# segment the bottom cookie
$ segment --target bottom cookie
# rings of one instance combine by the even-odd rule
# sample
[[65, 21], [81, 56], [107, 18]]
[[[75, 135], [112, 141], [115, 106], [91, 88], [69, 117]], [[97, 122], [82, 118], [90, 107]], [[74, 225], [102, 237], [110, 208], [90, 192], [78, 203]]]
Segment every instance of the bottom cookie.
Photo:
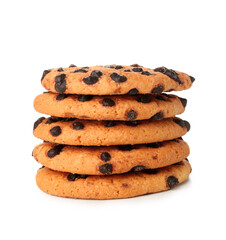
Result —
[[39, 188], [43, 191], [52, 195], [74, 198], [87, 199], [114, 199], [134, 197], [146, 194], [164, 191], [168, 190], [185, 181], [188, 177], [191, 171], [191, 166], [187, 160], [184, 160], [176, 164], [158, 169], [148, 169], [138, 172], [131, 172], [119, 175], [99, 176], [95, 176], [81, 175], [54, 171], [45, 167], [38, 170], [36, 177], [36, 181]]

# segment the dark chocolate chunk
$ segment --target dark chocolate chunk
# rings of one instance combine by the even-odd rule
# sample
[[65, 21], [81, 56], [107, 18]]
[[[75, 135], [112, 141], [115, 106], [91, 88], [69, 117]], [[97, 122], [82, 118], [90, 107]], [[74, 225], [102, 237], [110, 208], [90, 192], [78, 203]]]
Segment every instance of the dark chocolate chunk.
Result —
[[182, 82], [178, 76], [178, 73], [175, 71], [171, 69], [169, 69], [165, 67], [160, 67], [153, 70], [156, 72], [160, 72], [166, 75], [172, 79], [180, 84], [182, 84]]
[[74, 122], [73, 125], [73, 129], [77, 130], [81, 130], [84, 129], [84, 124], [80, 122]]
[[69, 96], [70, 95], [64, 94], [59, 94], [56, 98], [57, 101], [59, 101], [63, 100]]
[[189, 76], [191, 80], [192, 84], [195, 80], [195, 78], [191, 76]]
[[87, 179], [85, 178], [89, 177], [89, 175], [81, 174], [79, 176], [80, 179]]
[[147, 174], [157, 174], [158, 170], [157, 172], [157, 169], [145, 169], [143, 172]]
[[139, 67], [136, 67], [132, 69], [134, 72], [143, 72], [143, 69]]
[[177, 178], [173, 176], [169, 176], [167, 179], [167, 184], [169, 188], [171, 188], [179, 184], [179, 182]]
[[130, 95], [134, 95], [138, 94], [138, 90], [135, 88], [132, 89], [126, 94]]
[[84, 102], [89, 101], [93, 99], [93, 95], [80, 95], [77, 99], [79, 100], [77, 101]]
[[41, 117], [34, 123], [33, 128], [34, 131], [38, 126], [41, 122], [42, 124], [42, 122], [45, 118], [46, 117]]
[[161, 144], [159, 143], [150, 143], [146, 144], [147, 147], [152, 148], [157, 148], [161, 147]]
[[125, 69], [124, 72], [131, 72], [131, 70], [129, 69]]
[[156, 87], [152, 89], [151, 93], [162, 93], [164, 89], [162, 85], [160, 85], [156, 86]]
[[134, 127], [138, 125], [139, 125], [138, 121], [127, 121], [124, 123], [128, 126], [130, 126]]
[[148, 76], [149, 76], [153, 74], [147, 71], [144, 71], [140, 74]]
[[133, 172], [141, 171], [145, 169], [145, 166], [141, 165], [138, 165], [134, 167], [130, 170]]
[[185, 122], [181, 119], [174, 118], [173, 121], [182, 127], [182, 128], [185, 127]]
[[112, 164], [107, 163], [105, 164], [100, 166], [99, 169], [100, 172], [107, 175], [107, 174], [111, 174], [113, 169]]
[[74, 181], [79, 178], [79, 174], [77, 174], [69, 173], [67, 177], [68, 181]]
[[76, 65], [72, 64], [69, 66], [69, 68], [74, 67], [78, 67]]
[[55, 77], [55, 90], [60, 93], [63, 93], [66, 89], [66, 79], [65, 81], [66, 74], [61, 74]]
[[102, 102], [103, 107], [104, 106], [111, 107], [115, 105], [115, 103], [112, 99], [108, 98], [104, 98]]
[[190, 128], [190, 123], [188, 121], [184, 120], [185, 127], [187, 128], [187, 131], [189, 131], [191, 127]]
[[168, 100], [161, 95], [157, 95], [155, 97], [157, 100], [166, 101]]
[[64, 145], [59, 144], [57, 145], [56, 145], [47, 152], [47, 156], [50, 158], [52, 158], [56, 156], [57, 155], [59, 155], [64, 147]]
[[41, 80], [42, 81], [46, 75], [50, 72], [51, 72], [51, 69], [47, 69], [49, 70], [44, 70]]
[[117, 125], [118, 124], [114, 121], [107, 121], [105, 125], [105, 127], [112, 127]]
[[91, 75], [85, 78], [83, 78], [84, 83], [88, 84], [86, 85], [91, 85], [96, 83], [97, 82], [99, 77], [101, 77], [103, 73], [101, 71], [97, 70], [93, 70], [91, 73]]
[[151, 119], [156, 120], [162, 120], [164, 118], [164, 114], [161, 112], [156, 113], [153, 117], [152, 115]]
[[120, 83], [125, 82], [127, 79], [127, 77], [119, 74], [117, 73], [112, 73], [110, 76], [112, 80], [116, 81], [114, 82]]
[[59, 72], [63, 72], [65, 70], [61, 67], [56, 70]]
[[118, 148], [119, 150], [124, 151], [130, 151], [134, 149], [134, 146], [132, 145], [119, 145]]
[[120, 65], [116, 65], [115, 68], [116, 69], [122, 69], [124, 67]]
[[136, 119], [137, 115], [137, 114], [134, 110], [130, 110], [127, 115], [127, 117], [129, 120], [133, 120]]
[[110, 68], [114, 69], [116, 67], [112, 65], [108, 65], [104, 67], [106, 68]]
[[51, 135], [54, 136], [59, 136], [60, 135], [62, 131], [60, 127], [61, 126], [56, 126], [50, 129], [50, 131]]
[[101, 160], [106, 161], [110, 161], [111, 159], [111, 155], [107, 152], [102, 152], [100, 156]]
[[77, 72], [86, 73], [88, 72], [86, 69], [80, 68], [82, 69], [78, 69], [73, 72], [75, 73], [79, 73]]
[[138, 102], [145, 103], [150, 103], [151, 102], [151, 98], [147, 95], [141, 95], [137, 100]]
[[95, 77], [98, 78], [102, 76], [104, 74], [99, 70], [93, 70], [91, 73], [91, 77]]
[[186, 107], [187, 103], [187, 99], [183, 98], [181, 98], [179, 97], [180, 100], [183, 106]]
[[63, 118], [57, 117], [50, 117], [50, 119], [49, 117], [45, 123], [46, 124], [51, 124], [56, 122], [63, 121]]

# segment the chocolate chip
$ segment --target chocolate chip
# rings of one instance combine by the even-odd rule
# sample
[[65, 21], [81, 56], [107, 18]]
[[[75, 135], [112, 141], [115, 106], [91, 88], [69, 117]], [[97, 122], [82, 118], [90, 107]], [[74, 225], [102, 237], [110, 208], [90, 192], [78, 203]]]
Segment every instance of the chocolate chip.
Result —
[[64, 69], [60, 67], [60, 68], [57, 69], [58, 72], [60, 72], [64, 71]]
[[166, 99], [161, 95], [157, 95], [155, 97], [157, 100], [166, 101], [168, 100]]
[[151, 119], [156, 120], [162, 120], [164, 118], [164, 114], [161, 112], [156, 113], [153, 117], [152, 115]]
[[69, 68], [74, 67], [78, 67], [76, 65], [72, 64], [69, 66]]
[[42, 81], [46, 75], [50, 72], [51, 72], [51, 69], [47, 70], [44, 70], [41, 80]]
[[119, 145], [118, 148], [119, 150], [124, 151], [130, 151], [134, 149], [134, 146], [132, 145]]
[[115, 103], [112, 99], [108, 98], [104, 98], [102, 102], [102, 105], [105, 106], [111, 107], [115, 105]]
[[127, 115], [127, 117], [129, 120], [133, 120], [136, 119], [137, 115], [137, 114], [134, 110], [130, 110]]
[[184, 126], [185, 128], [185, 123], [182, 119], [174, 118], [173, 121], [183, 128]]
[[184, 107], [185, 108], [187, 104], [187, 99], [183, 98], [180, 98], [179, 96], [179, 98], [181, 102]]
[[138, 102], [145, 103], [150, 103], [151, 102], [151, 98], [150, 97], [146, 95], [144, 95], [140, 96], [137, 100]]
[[138, 90], [135, 88], [132, 89], [126, 94], [130, 95], [134, 95], [138, 94]]
[[138, 125], [139, 125], [138, 121], [127, 121], [124, 123], [128, 126], [130, 126], [134, 127]]
[[188, 121], [184, 121], [185, 126], [187, 129], [188, 132], [190, 129], [190, 123]]
[[50, 158], [52, 158], [56, 156], [57, 155], [59, 155], [64, 147], [64, 145], [62, 145], [58, 144], [60, 145], [56, 145], [47, 152], [47, 156]]
[[179, 182], [177, 178], [173, 176], [169, 176], [167, 179], [167, 184], [169, 188], [171, 188], [179, 184]]
[[189, 76], [191, 80], [192, 84], [195, 80], [195, 78], [191, 76]]
[[139, 67], [136, 67], [132, 69], [134, 72], [142, 72], [143, 70], [143, 69]]
[[75, 174], [69, 173], [67, 177], [68, 181], [74, 181], [79, 178], [79, 174]]
[[63, 93], [66, 89], [66, 79], [65, 81], [66, 74], [61, 74], [55, 77], [55, 90], [60, 93]]
[[153, 70], [156, 72], [160, 72], [166, 75], [172, 79], [180, 84], [182, 84], [182, 82], [178, 76], [178, 73], [175, 71], [171, 69], [169, 69], [165, 67], [160, 67]]
[[164, 89], [162, 85], [160, 85], [156, 86], [156, 87], [152, 89], [151, 93], [162, 93]]
[[122, 69], [124, 67], [120, 65], [116, 65], [115, 68], [116, 69]]
[[149, 76], [153, 74], [147, 71], [144, 71], [140, 74], [148, 76]]
[[141, 171], [145, 169], [145, 166], [141, 165], [138, 165], [134, 167], [130, 170], [133, 172]]
[[74, 118], [64, 118], [63, 121], [68, 122], [74, 121], [76, 119]]
[[86, 73], [88, 72], [86, 69], [80, 68], [82, 69], [78, 69], [73, 72], [75, 73], [79, 73], [77, 72]]
[[114, 82], [120, 83], [125, 82], [127, 79], [127, 77], [119, 74], [117, 73], [112, 73], [110, 76], [112, 80], [116, 81]]
[[42, 123], [42, 122], [45, 118], [46, 117], [42, 117], [40, 118], [35, 122], [33, 126], [33, 130], [35, 130], [37, 128], [40, 123]]
[[147, 174], [157, 174], [158, 170], [157, 172], [157, 169], [145, 169], [143, 172]]
[[63, 100], [69, 96], [70, 95], [64, 94], [59, 94], [56, 98], [57, 101], [59, 101]]
[[106, 161], [110, 161], [111, 159], [111, 155], [107, 152], [102, 152], [100, 156], [101, 160]]
[[161, 147], [161, 144], [159, 143], [150, 143], [146, 144], [147, 147], [152, 148], [157, 148]]
[[50, 129], [50, 131], [51, 135], [54, 136], [59, 136], [60, 135], [62, 131], [60, 127], [61, 126], [56, 126]]
[[137, 64], [133, 64], [129, 66], [134, 67], [143, 67]]
[[189, 162], [188, 158], [185, 158], [185, 160]]
[[107, 164], [102, 165], [99, 167], [99, 171], [102, 173], [108, 175], [106, 174], [111, 174], [113, 169], [112, 164], [107, 163]]
[[105, 127], [112, 127], [117, 125], [118, 124], [114, 121], [107, 121], [105, 125]]
[[57, 117], [50, 117], [50, 119], [49, 117], [45, 123], [46, 124], [51, 124], [56, 122], [63, 121], [63, 118]]
[[78, 101], [83, 102], [89, 101], [93, 99], [93, 96], [91, 95], [81, 95], [78, 97]]
[[87, 179], [85, 178], [89, 177], [89, 175], [81, 174], [79, 176], [80, 179]]
[[81, 130], [84, 129], [84, 124], [80, 122], [74, 122], [73, 125], [73, 129], [77, 130]]
[[131, 70], [129, 69], [125, 69], [124, 72], [131, 72]]
[[113, 68], [114, 70], [115, 66], [111, 65], [107, 65], [107, 66], [104, 67], [107, 68]]
[[96, 83], [97, 82], [99, 77], [101, 77], [103, 73], [101, 71], [97, 70], [93, 70], [91, 73], [91, 75], [85, 78], [83, 78], [84, 83], [88, 84], [86, 85], [91, 85]]

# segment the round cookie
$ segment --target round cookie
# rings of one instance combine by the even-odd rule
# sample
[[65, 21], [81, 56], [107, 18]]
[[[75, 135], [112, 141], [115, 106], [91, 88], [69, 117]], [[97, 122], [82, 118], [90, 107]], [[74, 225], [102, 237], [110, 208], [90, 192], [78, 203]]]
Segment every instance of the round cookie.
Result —
[[70, 174], [63, 172], [59, 172], [51, 170], [45, 167], [38, 170], [36, 177], [36, 181], [39, 188], [43, 191], [52, 195], [74, 198], [91, 199], [114, 199], [134, 197], [136, 196], [168, 190], [183, 182], [188, 178], [191, 171], [191, 167], [188, 161], [184, 160], [177, 164], [162, 168], [156, 170], [156, 169], [145, 170], [140, 172], [132, 172], [119, 175], [99, 176], [90, 176], [86, 175]]
[[43, 143], [35, 147], [33, 153], [34, 158], [41, 164], [53, 170], [72, 173], [93, 175], [118, 174], [128, 172], [132, 169], [134, 171], [139, 171], [145, 169], [149, 169], [158, 168], [174, 164], [188, 157], [189, 153], [189, 147], [187, 143], [180, 139], [173, 139], [175, 140], [159, 143], [152, 143], [144, 145], [135, 145], [130, 147], [122, 145], [121, 146], [101, 147], [80, 147], [54, 144], [50, 143]]
[[98, 120], [129, 120], [128, 117], [130, 117], [129, 113], [131, 110], [136, 112], [136, 120], [140, 120], [154, 118], [169, 118], [184, 112], [187, 100], [173, 95], [162, 94], [144, 95], [128, 96], [130, 95], [116, 96], [103, 96], [81, 95], [72, 95], [49, 93], [45, 93], [35, 97], [34, 106], [35, 110], [41, 113], [58, 117]]
[[136, 144], [140, 144], [166, 141], [181, 137], [187, 133], [190, 129], [190, 125], [188, 122], [178, 118], [171, 118], [159, 120], [147, 120], [123, 122], [111, 121], [93, 121], [73, 119], [49, 118], [45, 119], [43, 116], [35, 122], [33, 132], [36, 137], [49, 142], [62, 144], [73, 145], [99, 146]]
[[195, 79], [187, 74], [164, 67], [155, 68], [154, 70], [142, 67], [136, 64], [129, 66], [114, 65], [106, 66], [96, 66], [79, 68], [79, 67], [72, 66], [68, 68], [63, 68], [44, 70], [41, 80], [43, 87], [49, 91], [57, 93], [78, 94], [105, 95], [140, 94], [160, 93], [166, 91], [181, 91], [190, 88]]

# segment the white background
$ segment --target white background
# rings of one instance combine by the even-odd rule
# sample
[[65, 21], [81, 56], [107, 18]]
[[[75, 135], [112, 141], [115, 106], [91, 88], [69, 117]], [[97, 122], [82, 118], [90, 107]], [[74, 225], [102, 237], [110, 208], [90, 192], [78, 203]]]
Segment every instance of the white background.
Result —
[[[143, 239], [208, 239], [225, 239], [225, 216], [226, 212], [225, 203], [225, 169], [226, 165], [225, 150], [225, 128], [226, 46], [225, 28], [226, 18], [224, 0], [168, 1], [116, 1], [66, 1], [29, 1], [22, 0], [18, 1], [0, 1], [1, 42], [0, 47], [0, 90], [1, 116], [0, 135], [1, 139], [0, 208], [0, 216], [1, 222], [0, 239]], [[182, 117], [190, 122], [192, 126], [191, 130], [184, 138], [191, 146], [191, 154], [189, 158], [193, 168], [190, 180], [171, 191], [123, 200], [111, 200], [103, 201], [63, 199], [44, 194], [36, 187], [35, 174], [40, 165], [31, 157], [32, 148], [41, 141], [32, 136], [33, 123], [40, 115], [33, 110], [33, 98], [44, 91], [39, 81], [44, 69], [68, 66], [72, 63], [80, 66], [106, 64], [131, 64], [135, 63], [152, 68], [164, 66], [188, 73], [196, 78], [192, 88], [186, 91], [175, 93], [188, 99], [188, 105]]]

